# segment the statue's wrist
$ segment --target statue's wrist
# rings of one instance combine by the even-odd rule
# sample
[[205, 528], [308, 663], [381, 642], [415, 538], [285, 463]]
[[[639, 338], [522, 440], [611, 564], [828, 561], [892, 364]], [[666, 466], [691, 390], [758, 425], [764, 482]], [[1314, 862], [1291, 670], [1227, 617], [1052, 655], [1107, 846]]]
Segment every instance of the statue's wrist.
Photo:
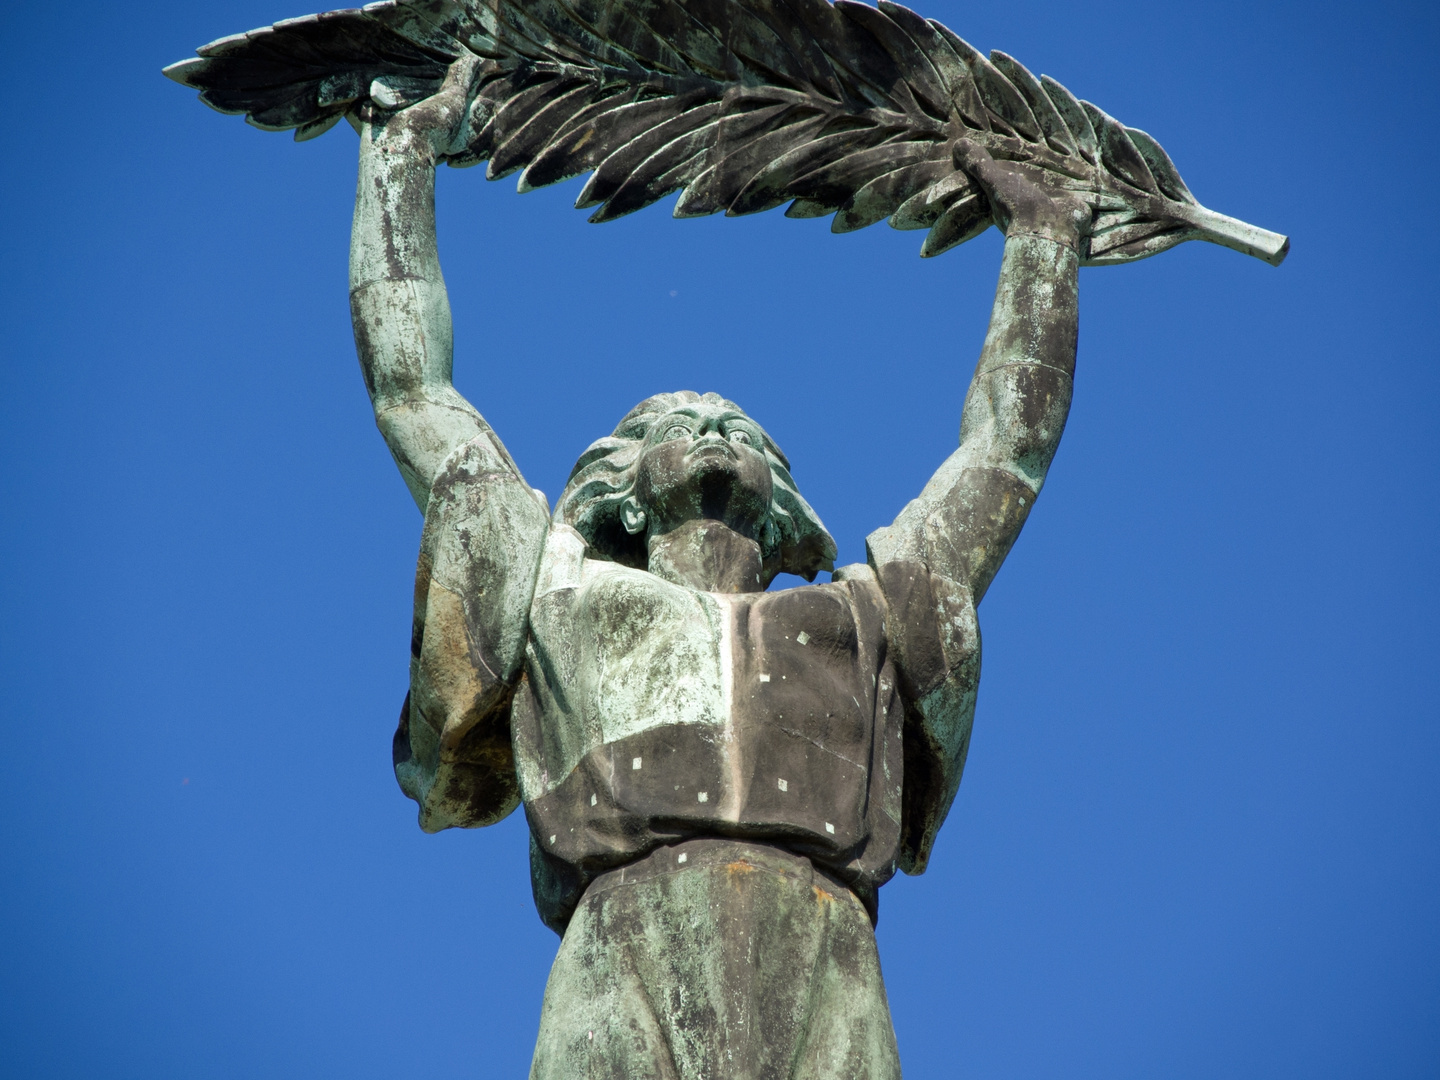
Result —
[[1012, 220], [1005, 233], [1007, 239], [1030, 237], [1048, 241], [1080, 254], [1081, 239], [1079, 230], [1071, 224], [1040, 221], [1019, 223]]
[[434, 167], [438, 157], [429, 132], [406, 122], [405, 118], [393, 117], [387, 122], [376, 126], [373, 143], [376, 149], [388, 157], [421, 167]]

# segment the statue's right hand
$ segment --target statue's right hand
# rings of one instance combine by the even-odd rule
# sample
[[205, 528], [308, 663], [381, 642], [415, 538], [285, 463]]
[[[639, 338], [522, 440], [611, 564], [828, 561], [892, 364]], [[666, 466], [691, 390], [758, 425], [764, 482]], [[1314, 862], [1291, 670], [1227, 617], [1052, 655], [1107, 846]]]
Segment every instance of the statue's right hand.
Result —
[[384, 141], [402, 146], [404, 150], [420, 157], [429, 165], [434, 165], [448, 156], [462, 151], [464, 125], [474, 86], [478, 78], [482, 61], [467, 50], [452, 63], [440, 88], [433, 94], [416, 103], [397, 108], [388, 108], [373, 95], [361, 108], [361, 119], [381, 125]]

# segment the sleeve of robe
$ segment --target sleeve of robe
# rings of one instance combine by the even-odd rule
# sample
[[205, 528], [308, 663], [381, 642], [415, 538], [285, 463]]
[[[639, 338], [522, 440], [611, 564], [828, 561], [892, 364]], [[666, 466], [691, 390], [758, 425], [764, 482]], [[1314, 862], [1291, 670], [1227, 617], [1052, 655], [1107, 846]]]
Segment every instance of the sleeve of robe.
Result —
[[549, 519], [542, 495], [527, 486], [489, 434], [483, 432], [454, 450], [434, 478], [428, 502], [416, 575], [409, 689], [394, 740], [394, 768], [402, 790], [419, 804], [419, 824], [428, 832], [492, 824], [506, 817], [518, 804], [519, 794], [510, 737], [510, 706], [522, 669], [531, 600]]

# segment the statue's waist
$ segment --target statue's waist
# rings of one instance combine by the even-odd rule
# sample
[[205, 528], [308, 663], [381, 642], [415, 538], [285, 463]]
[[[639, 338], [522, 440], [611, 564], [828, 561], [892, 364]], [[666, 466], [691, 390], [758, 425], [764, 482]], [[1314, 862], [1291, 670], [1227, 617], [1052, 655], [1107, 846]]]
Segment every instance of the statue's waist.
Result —
[[[643, 857], [597, 876], [585, 891], [586, 902], [601, 902], [620, 889], [662, 887], [664, 904], [673, 915], [680, 915], [675, 909], [689, 896], [709, 908], [713, 889], [677, 889], [666, 887], [666, 880], [680, 874], [716, 876], [731, 885], [754, 887], [760, 879], [769, 879], [776, 884], [758, 891], [796, 894], [806, 903], [829, 902], [855, 906], [857, 913], [863, 910], [874, 922], [877, 896], [875, 887], [866, 881], [847, 882], [823, 865], [778, 845], [742, 839], [705, 837], [686, 840], [658, 847]], [[755, 914], [766, 917], [774, 913], [760, 911]]]

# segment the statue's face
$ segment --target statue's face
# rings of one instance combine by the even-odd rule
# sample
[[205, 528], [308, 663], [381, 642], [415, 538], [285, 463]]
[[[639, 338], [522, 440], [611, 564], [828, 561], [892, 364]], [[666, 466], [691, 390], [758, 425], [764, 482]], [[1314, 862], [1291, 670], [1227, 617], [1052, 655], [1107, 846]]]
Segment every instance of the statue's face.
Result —
[[665, 532], [688, 521], [702, 518], [718, 520], [755, 540], [771, 504], [773, 482], [759, 427], [742, 412], [720, 405], [700, 402], [681, 406], [658, 418], [650, 429], [637, 466], [635, 500], [645, 513], [645, 526], [652, 532]]

